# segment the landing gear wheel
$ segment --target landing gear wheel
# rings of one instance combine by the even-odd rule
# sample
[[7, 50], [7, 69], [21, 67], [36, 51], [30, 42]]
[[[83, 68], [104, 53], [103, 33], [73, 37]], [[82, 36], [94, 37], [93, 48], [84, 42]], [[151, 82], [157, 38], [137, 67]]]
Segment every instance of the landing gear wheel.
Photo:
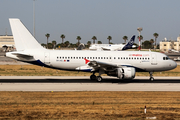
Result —
[[90, 76], [91, 81], [92, 80], [96, 80], [96, 74], [95, 76], [94, 74]]
[[154, 81], [154, 78], [152, 77], [150, 77], [150, 81]]
[[149, 72], [150, 76], [150, 81], [154, 81], [153, 74], [153, 72]]
[[101, 82], [102, 81], [102, 77], [101, 76], [97, 76], [96, 78], [97, 82]]

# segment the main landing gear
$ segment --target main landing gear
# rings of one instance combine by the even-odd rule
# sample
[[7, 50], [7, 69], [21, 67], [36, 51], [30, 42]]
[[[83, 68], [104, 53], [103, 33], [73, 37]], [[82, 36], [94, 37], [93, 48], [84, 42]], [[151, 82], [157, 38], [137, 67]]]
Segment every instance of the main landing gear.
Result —
[[102, 81], [102, 77], [100, 76], [93, 75], [96, 73], [93, 73], [90, 77], [91, 80], [96, 80], [97, 82], [101, 82]]
[[96, 78], [97, 82], [101, 82], [102, 81], [102, 77], [101, 76], [97, 76]]
[[153, 74], [153, 72], [149, 72], [150, 76], [150, 81], [154, 81], [154, 78], [152, 74]]
[[94, 72], [90, 77], [91, 80], [96, 80], [96, 75], [94, 75]]

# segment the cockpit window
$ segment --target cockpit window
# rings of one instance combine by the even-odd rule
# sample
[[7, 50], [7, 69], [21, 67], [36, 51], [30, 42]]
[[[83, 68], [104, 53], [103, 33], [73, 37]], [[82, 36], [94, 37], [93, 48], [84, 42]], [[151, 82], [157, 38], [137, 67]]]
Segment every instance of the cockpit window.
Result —
[[169, 60], [169, 58], [167, 57], [163, 57], [163, 60]]

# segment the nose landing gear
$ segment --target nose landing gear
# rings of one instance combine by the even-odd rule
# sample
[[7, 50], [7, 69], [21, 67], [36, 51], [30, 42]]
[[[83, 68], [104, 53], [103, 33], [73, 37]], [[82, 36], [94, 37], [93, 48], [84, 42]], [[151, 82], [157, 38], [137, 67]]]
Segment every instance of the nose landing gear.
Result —
[[153, 72], [149, 72], [150, 76], [150, 80], [149, 78], [150, 81], [154, 81], [154, 78], [152, 74], [153, 74]]

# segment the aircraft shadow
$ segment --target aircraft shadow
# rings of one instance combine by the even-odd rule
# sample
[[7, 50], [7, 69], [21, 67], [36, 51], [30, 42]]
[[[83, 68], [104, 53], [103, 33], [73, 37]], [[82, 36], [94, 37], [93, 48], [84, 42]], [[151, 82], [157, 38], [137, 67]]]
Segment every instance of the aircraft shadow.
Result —
[[0, 83], [99, 83], [97, 84], [102, 83], [116, 83], [121, 84], [136, 83], [180, 83], [180, 79], [169, 79], [163, 80], [165, 79], [159, 79], [152, 81], [151, 81], [147, 79], [139, 79], [127, 80], [111, 79], [106, 79], [108, 78], [102, 80], [104, 81], [101, 82], [97, 82], [96, 80], [84, 79], [0, 79]]

